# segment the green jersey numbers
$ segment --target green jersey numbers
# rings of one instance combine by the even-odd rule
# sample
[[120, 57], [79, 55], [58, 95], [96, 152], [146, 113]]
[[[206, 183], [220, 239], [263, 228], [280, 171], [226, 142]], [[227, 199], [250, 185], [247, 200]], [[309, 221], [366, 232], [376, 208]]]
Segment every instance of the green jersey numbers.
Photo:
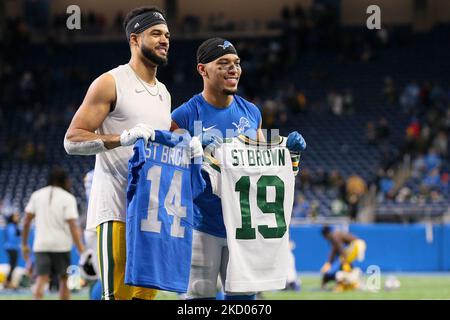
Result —
[[281, 137], [276, 141], [268, 143], [253, 140], [244, 136], [240, 136], [226, 140], [210, 154], [206, 154], [202, 169], [208, 173], [212, 192], [220, 198], [223, 220], [226, 230], [226, 238], [229, 254], [226, 273], [225, 290], [231, 292], [260, 292], [270, 290], [276, 290], [285, 288], [289, 261], [289, 228], [294, 200], [295, 180], [294, 164], [298, 162], [286, 147], [286, 139]]
[[[284, 182], [277, 175], [261, 175], [257, 181], [256, 186], [256, 205], [263, 214], [274, 214], [276, 221], [276, 227], [270, 227], [267, 225], [257, 225], [258, 231], [265, 239], [282, 238], [286, 232], [287, 228], [284, 213], [284, 195], [285, 189]], [[252, 224], [252, 212], [258, 212], [251, 207], [250, 203], [255, 203], [250, 201], [250, 176], [243, 176], [235, 183], [235, 192], [239, 192], [240, 207], [242, 222], [242, 226], [236, 229], [236, 239], [247, 240], [256, 239], [256, 228]], [[274, 201], [267, 201], [267, 192], [270, 187], [275, 188], [275, 197]]]

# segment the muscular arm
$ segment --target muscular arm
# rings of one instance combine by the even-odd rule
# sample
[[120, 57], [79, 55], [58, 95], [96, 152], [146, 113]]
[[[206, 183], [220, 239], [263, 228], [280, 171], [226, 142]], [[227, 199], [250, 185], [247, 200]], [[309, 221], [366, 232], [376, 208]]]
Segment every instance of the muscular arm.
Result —
[[[101, 135], [94, 133], [100, 126], [110, 111], [110, 107], [116, 100], [115, 84], [114, 79], [110, 74], [103, 74], [92, 83], [87, 92], [83, 102], [75, 114], [65, 136], [65, 143], [66, 151], [70, 154], [77, 154], [77, 143], [91, 143], [94, 149], [97, 143], [103, 146], [107, 149], [112, 149], [120, 146], [120, 133], [108, 135]], [[94, 152], [94, 154], [99, 152]]]
[[333, 235], [331, 239], [332, 246], [332, 250], [328, 261], [329, 261], [331, 264], [336, 257], [336, 256], [341, 255], [343, 252], [343, 248], [342, 243], [338, 236], [334, 235]]
[[178, 124], [174, 121], [172, 119], [171, 124], [170, 131], [174, 131], [178, 129], [179, 129], [179, 128]]
[[335, 245], [332, 245], [332, 249], [328, 259], [328, 262], [331, 263], [333, 262], [337, 254], [337, 251]]

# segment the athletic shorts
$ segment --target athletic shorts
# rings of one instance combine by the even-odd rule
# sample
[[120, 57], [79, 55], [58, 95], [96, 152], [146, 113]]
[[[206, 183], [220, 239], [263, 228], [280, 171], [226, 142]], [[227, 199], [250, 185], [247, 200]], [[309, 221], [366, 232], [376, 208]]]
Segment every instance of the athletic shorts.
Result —
[[67, 272], [68, 267], [70, 266], [71, 260], [70, 252], [35, 252], [35, 266], [37, 275], [49, 275], [47, 276], [55, 275], [59, 276], [68, 275]]
[[130, 300], [134, 298], [145, 300], [153, 300], [156, 296], [158, 290], [146, 288], [126, 285], [125, 280], [126, 252], [126, 227], [125, 223], [118, 221], [109, 221], [101, 224], [97, 227], [99, 263], [102, 286], [102, 300]]

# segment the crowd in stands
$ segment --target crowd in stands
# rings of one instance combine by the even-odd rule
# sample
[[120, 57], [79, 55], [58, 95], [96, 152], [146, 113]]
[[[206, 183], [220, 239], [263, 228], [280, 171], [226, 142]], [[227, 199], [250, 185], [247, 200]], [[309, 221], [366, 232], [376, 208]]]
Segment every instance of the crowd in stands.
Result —
[[439, 82], [432, 84], [428, 82], [419, 83], [418, 81], [412, 80], [405, 85], [398, 96], [398, 106], [404, 114], [411, 118], [404, 131], [404, 138], [399, 147], [399, 159], [404, 159], [405, 155], [410, 159], [411, 167], [405, 181], [398, 186], [394, 184], [393, 169], [385, 170], [381, 169], [377, 177], [378, 197], [379, 202], [403, 204], [417, 204], [421, 205], [437, 203], [448, 203], [449, 197], [449, 168], [450, 159], [448, 150], [449, 146], [450, 118], [450, 89]]

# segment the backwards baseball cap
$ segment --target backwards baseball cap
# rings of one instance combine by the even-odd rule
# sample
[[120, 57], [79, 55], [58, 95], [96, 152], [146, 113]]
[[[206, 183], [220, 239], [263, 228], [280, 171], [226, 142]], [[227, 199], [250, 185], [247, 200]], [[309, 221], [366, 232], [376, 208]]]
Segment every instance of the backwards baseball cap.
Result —
[[237, 54], [235, 47], [228, 41], [224, 39], [220, 38], [210, 38], [202, 43], [199, 47], [197, 51], [197, 63], [205, 64], [215, 60], [224, 55], [229, 54]]
[[127, 24], [125, 30], [127, 38], [129, 41], [131, 33], [136, 33], [136, 34], [140, 33], [153, 26], [159, 24], [167, 24], [167, 23], [164, 17], [160, 12], [156, 11], [147, 11], [132, 18]]

